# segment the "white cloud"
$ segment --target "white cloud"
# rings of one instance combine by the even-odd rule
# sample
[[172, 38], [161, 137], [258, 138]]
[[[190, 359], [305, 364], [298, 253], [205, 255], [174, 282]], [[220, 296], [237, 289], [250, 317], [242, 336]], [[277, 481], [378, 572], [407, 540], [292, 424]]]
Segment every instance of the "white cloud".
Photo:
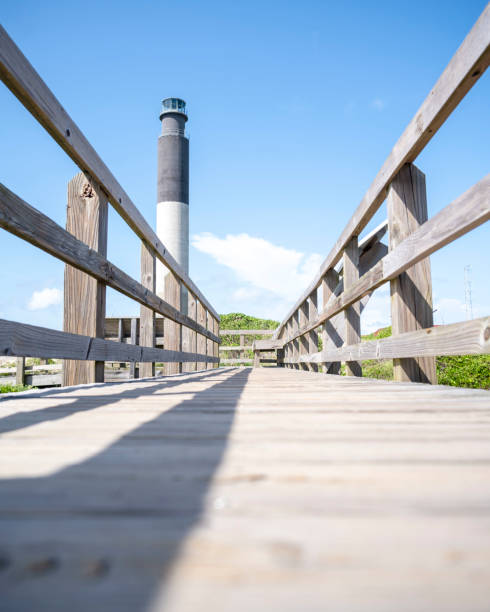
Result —
[[370, 299], [364, 309], [361, 315], [361, 334], [367, 334], [372, 333], [383, 327], [389, 326], [391, 323], [390, 312], [390, 307], [389, 284], [387, 292], [386, 286], [383, 286], [372, 294]]
[[248, 283], [253, 287], [271, 292], [280, 297], [293, 301], [307, 285], [318, 268], [322, 260], [321, 254], [311, 254], [307, 256], [303, 253], [273, 244], [264, 239], [250, 236], [246, 234], [228, 235], [223, 239], [209, 233], [203, 233], [192, 237], [192, 245], [200, 251], [209, 254], [219, 263], [233, 270], [239, 279]]
[[34, 291], [28, 303], [27, 308], [30, 310], [38, 310], [47, 308], [47, 307], [61, 303], [62, 293], [59, 289], [55, 288], [46, 288], [40, 291]]
[[263, 239], [245, 234], [231, 235], [221, 238], [210, 233], [205, 233], [192, 236], [192, 244], [194, 248], [213, 257], [218, 263], [232, 270], [241, 285], [229, 293], [228, 298], [231, 302], [237, 302], [236, 306], [229, 304], [228, 308], [236, 307], [245, 312], [273, 318], [282, 318], [287, 310], [309, 283], [322, 262], [322, 256], [318, 254], [307, 254], [280, 246]]
[[380, 98], [374, 98], [371, 102], [371, 107], [376, 110], [379, 111], [383, 111], [386, 106], [386, 102]]
[[[440, 298], [435, 300], [434, 307], [434, 320], [435, 324], [449, 324], [463, 321], [467, 319], [466, 306], [464, 301], [454, 298]], [[485, 309], [477, 303], [472, 305], [472, 313], [474, 319], [486, 315]]]

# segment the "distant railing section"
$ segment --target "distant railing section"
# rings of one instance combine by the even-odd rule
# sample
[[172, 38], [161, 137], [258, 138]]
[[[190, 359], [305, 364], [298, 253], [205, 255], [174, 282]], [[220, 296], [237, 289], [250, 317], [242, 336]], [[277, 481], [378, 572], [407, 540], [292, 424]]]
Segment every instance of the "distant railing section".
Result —
[[[65, 262], [64, 332], [0, 319], [0, 354], [9, 355], [64, 359], [64, 384], [73, 384], [104, 381], [104, 361], [140, 362], [141, 376], [154, 376], [156, 362], [166, 362], [166, 374], [215, 367], [219, 361], [219, 316], [195, 284], [170, 254], [100, 157], [4, 29], [0, 25], [0, 78], [81, 170], [68, 184], [67, 225], [66, 230], [5, 187], [0, 184], [0, 227]], [[107, 203], [109, 202], [141, 240], [141, 281], [133, 279], [107, 259]], [[139, 344], [135, 345], [104, 339], [105, 317], [105, 293], [108, 286], [140, 303]], [[155, 294], [156, 259], [167, 267], [164, 297]], [[164, 348], [155, 348], [156, 314], [164, 317]], [[184, 286], [188, 299], [181, 300]], [[184, 313], [182, 305], [186, 300], [188, 305]]]
[[[261, 341], [265, 337], [269, 337], [276, 333], [274, 329], [253, 330], [239, 329], [220, 329], [221, 344], [219, 348], [220, 360], [220, 364], [225, 365], [244, 365], [254, 363], [257, 365], [257, 359], [254, 350], [254, 345], [257, 340]], [[277, 364], [277, 356], [275, 350], [271, 348], [265, 352], [263, 357], [260, 359], [261, 363]], [[239, 336], [239, 345], [232, 344], [233, 340], [237, 336]]]
[[[429, 255], [490, 219], [490, 174], [428, 220], [425, 175], [413, 164], [416, 158], [463, 98], [487, 69], [490, 58], [490, 4], [484, 11], [401, 136], [310, 285], [297, 301], [278, 328], [274, 338], [283, 342], [286, 367], [340, 374], [341, 361], [345, 363], [346, 375], [362, 376], [361, 360], [389, 358], [394, 360], [394, 379], [400, 381], [436, 383], [435, 356], [490, 353], [490, 319], [486, 318], [433, 328], [432, 284]], [[390, 283], [391, 303], [392, 337], [372, 342], [361, 342], [360, 315], [363, 306], [373, 291], [385, 283]], [[389, 245], [381, 244], [382, 234], [375, 231], [368, 241], [359, 241], [358, 237], [385, 200], [387, 200]], [[318, 350], [321, 333], [322, 351]]]

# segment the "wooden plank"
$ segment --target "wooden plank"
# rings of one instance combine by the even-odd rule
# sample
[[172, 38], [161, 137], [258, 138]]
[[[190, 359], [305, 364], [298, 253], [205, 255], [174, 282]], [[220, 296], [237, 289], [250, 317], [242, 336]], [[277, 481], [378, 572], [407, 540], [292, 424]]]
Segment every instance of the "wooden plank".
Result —
[[101, 361], [137, 362], [146, 361], [176, 362], [193, 361], [217, 362], [217, 357], [193, 353], [135, 346], [130, 344], [123, 344], [112, 341], [64, 332], [0, 319], [0, 354], [36, 357], [42, 355], [48, 358], [71, 359]]
[[[347, 244], [344, 250], [343, 259], [343, 272], [344, 290], [347, 292], [359, 279], [359, 252], [357, 236], [353, 236]], [[345, 323], [345, 331], [344, 344], [349, 345], [355, 344], [359, 342], [361, 337], [360, 320], [360, 303], [356, 302], [345, 309], [344, 313]], [[362, 376], [362, 369], [360, 363], [355, 361], [346, 361], [346, 376]]]
[[[220, 324], [219, 320], [213, 317], [214, 325], [214, 327], [213, 331], [215, 335], [219, 337], [219, 332]], [[219, 359], [219, 352], [220, 344], [215, 342], [214, 344], [213, 342], [214, 350], [214, 356], [218, 358]], [[215, 367], [219, 367], [219, 360], [217, 364]]]
[[25, 356], [20, 356], [16, 358], [16, 369], [15, 384], [22, 386], [25, 384]]
[[[306, 326], [309, 320], [309, 307], [308, 300], [305, 300], [298, 310], [298, 323], [300, 327]], [[298, 356], [306, 355], [308, 354], [309, 342], [306, 334], [298, 337]], [[308, 370], [308, 365], [300, 363], [299, 368], [303, 370]]]
[[[66, 230], [105, 259], [107, 255], [108, 217], [107, 198], [98, 185], [87, 174], [79, 173], [68, 182], [67, 203]], [[106, 285], [101, 281], [68, 264], [65, 266], [64, 283], [64, 316], [63, 329], [67, 332], [93, 337], [104, 338], [105, 333]], [[63, 366], [63, 384], [67, 386], [99, 382], [104, 382], [104, 362], [96, 362], [69, 360]]]
[[[187, 350], [191, 352], [197, 352], [197, 335], [195, 331], [183, 327], [182, 330], [183, 346], [183, 350]], [[197, 302], [195, 297], [190, 293], [187, 294], [188, 315], [192, 320], [197, 321]], [[183, 364], [183, 371], [188, 372], [196, 371], [197, 367], [197, 363], [189, 362]]]
[[[203, 329], [205, 328], [207, 319], [206, 314], [206, 310], [204, 306], [198, 301], [197, 308], [197, 321]], [[207, 354], [207, 343], [206, 339], [202, 334], [198, 334], [197, 339], [197, 352], [201, 354]], [[206, 368], [205, 362], [201, 361], [197, 365], [198, 371]]]
[[[433, 327], [432, 287], [430, 261], [426, 257], [394, 279], [390, 280], [392, 335]], [[414, 164], [405, 164], [392, 183], [388, 192], [387, 205], [389, 226], [390, 250], [393, 250], [428, 219], [425, 176]], [[394, 359], [394, 380], [437, 384], [436, 366], [434, 357]]]
[[[309, 309], [308, 320], [315, 320], [318, 315], [318, 294], [316, 289], [309, 297]], [[315, 330], [311, 330], [313, 331], [308, 332], [308, 354], [314, 353], [318, 351], [318, 332]], [[319, 370], [316, 364], [312, 363], [313, 364], [309, 364], [309, 369], [316, 372]]]
[[311, 322], [307, 327], [291, 334], [305, 333], [313, 329], [383, 284], [391, 280], [438, 249], [490, 219], [490, 174], [418, 228], [406, 239], [365, 274], [348, 290], [336, 298], [332, 297], [322, 310], [316, 321]]
[[236, 329], [232, 330], [226, 329], [220, 329], [220, 336], [229, 335], [238, 335], [242, 336], [253, 335], [274, 335], [276, 330], [267, 329], [259, 330], [254, 330]]
[[138, 236], [155, 250], [156, 255], [213, 314], [219, 319], [219, 315], [194, 283], [167, 250], [151, 227], [84, 135], [1, 25], [0, 27], [0, 77], [5, 84], [83, 172], [88, 173], [104, 189], [112, 206]]
[[260, 351], [256, 350], [254, 350], [254, 358], [253, 367], [256, 368], [260, 367]]
[[191, 318], [183, 314], [125, 273], [101, 255], [55, 223], [48, 217], [25, 202], [0, 183], [0, 226], [23, 239], [51, 254], [63, 261], [103, 282], [116, 290], [163, 315], [204, 334], [213, 339], [217, 338], [211, 332], [198, 326]]
[[[206, 312], [207, 328], [211, 330], [213, 330], [213, 320], [212, 315], [208, 312]], [[214, 343], [208, 339], [207, 342], [207, 354], [210, 355], [214, 354]], [[213, 364], [209, 363], [207, 365], [207, 369], [211, 369], [213, 368]]]
[[[153, 294], [156, 290], [156, 258], [153, 250], [148, 247], [146, 243], [142, 241], [141, 246], [141, 284]], [[154, 348], [156, 344], [156, 335], [155, 312], [146, 306], [140, 305], [140, 345], [143, 346]], [[140, 378], [153, 377], [155, 374], [155, 366], [154, 362], [140, 362]]]
[[358, 236], [384, 201], [387, 189], [404, 164], [414, 161], [459, 103], [487, 69], [490, 59], [490, 4], [488, 4], [475, 24], [462, 43], [415, 115], [393, 148], [341, 235], [320, 267], [312, 282], [293, 307], [291, 313], [320, 284], [324, 274], [336, 264], [348, 242], [354, 235]]
[[[324, 349], [333, 344], [337, 347], [342, 346], [344, 334], [339, 335], [338, 327], [336, 326], [334, 321], [328, 319], [324, 321], [323, 328], [323, 347]], [[323, 308], [327, 305], [334, 294], [336, 286], [338, 285], [339, 281], [338, 273], [335, 270], [331, 269], [326, 272], [322, 280]], [[324, 373], [329, 374], [334, 374], [339, 375], [341, 370], [341, 364], [339, 360], [338, 362], [326, 363], [324, 369]], [[345, 321], [344, 323], [344, 331], [345, 329]]]
[[[169, 318], [165, 318], [164, 323], [164, 343], [165, 349], [175, 351], [180, 351], [182, 339], [181, 334], [181, 326]], [[181, 308], [181, 285], [179, 279], [169, 270], [165, 277], [164, 288], [165, 286], [165, 300], [179, 311]], [[165, 364], [165, 374], [174, 374], [182, 372], [182, 364], [173, 362]]]
[[254, 340], [253, 344], [249, 347], [243, 347], [247, 350], [251, 349], [266, 350], [273, 350], [277, 348], [282, 348], [284, 343], [282, 340]]
[[342, 347], [338, 349], [323, 351], [311, 356], [312, 361], [319, 363], [335, 359], [344, 360], [388, 359], [424, 356], [431, 357], [449, 355], [467, 355], [490, 354], [490, 317], [484, 317], [478, 319], [409, 332], [379, 340], [362, 342], [355, 345]]
[[[139, 344], [138, 341], [138, 318], [131, 318], [131, 330], [130, 343], [135, 346]], [[132, 361], [129, 366], [129, 379], [133, 379], [137, 378], [137, 373], [136, 362]]]

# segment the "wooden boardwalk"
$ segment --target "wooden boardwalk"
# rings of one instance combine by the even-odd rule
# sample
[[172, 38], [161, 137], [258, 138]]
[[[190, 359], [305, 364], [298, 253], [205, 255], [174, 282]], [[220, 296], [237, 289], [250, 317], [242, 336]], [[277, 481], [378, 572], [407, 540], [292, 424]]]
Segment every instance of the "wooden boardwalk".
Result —
[[223, 368], [164, 378], [36, 392], [0, 401], [0, 610], [7, 611], [259, 611], [488, 611], [490, 606], [490, 397], [487, 392], [405, 383], [390, 383], [283, 369]]

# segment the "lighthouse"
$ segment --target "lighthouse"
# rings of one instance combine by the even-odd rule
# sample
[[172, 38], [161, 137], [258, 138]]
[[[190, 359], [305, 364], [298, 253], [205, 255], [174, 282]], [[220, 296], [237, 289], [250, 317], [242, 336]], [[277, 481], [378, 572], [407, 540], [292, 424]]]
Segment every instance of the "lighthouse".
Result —
[[[162, 102], [162, 109], [160, 115], [162, 130], [158, 140], [157, 201], [157, 234], [159, 238], [187, 275], [189, 268], [189, 141], [185, 134], [185, 125], [187, 121], [186, 106], [185, 101], [179, 98], [165, 98]], [[158, 261], [156, 273], [156, 290], [158, 295], [163, 298], [165, 289], [165, 277], [168, 271], [162, 263]], [[186, 300], [183, 295], [181, 310], [186, 313]]]

